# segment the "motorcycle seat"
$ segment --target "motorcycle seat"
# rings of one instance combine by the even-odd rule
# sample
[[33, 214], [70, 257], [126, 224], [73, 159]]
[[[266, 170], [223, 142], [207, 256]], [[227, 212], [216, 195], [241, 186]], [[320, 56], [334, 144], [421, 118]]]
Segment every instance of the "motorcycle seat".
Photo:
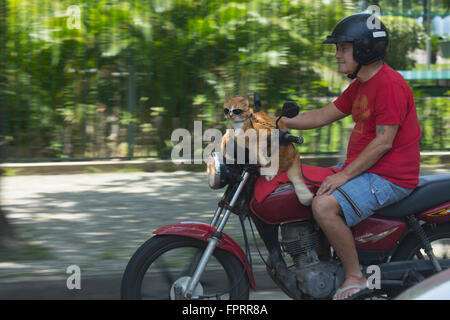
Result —
[[446, 202], [450, 200], [450, 174], [442, 174], [436, 175], [419, 176], [419, 183], [415, 190], [407, 197], [398, 202], [378, 210], [373, 214], [393, 218], [401, 218], [412, 214], [416, 214]]

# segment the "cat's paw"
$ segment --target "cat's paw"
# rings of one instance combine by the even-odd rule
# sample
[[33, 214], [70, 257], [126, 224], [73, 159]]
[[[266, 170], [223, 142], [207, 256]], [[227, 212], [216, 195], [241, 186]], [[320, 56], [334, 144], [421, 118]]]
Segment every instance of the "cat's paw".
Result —
[[298, 193], [300, 192], [296, 192], [297, 196], [299, 200], [303, 205], [307, 206], [311, 205], [313, 198], [313, 194], [310, 192], [306, 193], [304, 192], [301, 194]]
[[259, 156], [258, 159], [259, 164], [263, 167], [265, 167], [269, 165], [270, 163], [270, 158], [262, 156]]
[[267, 181], [271, 181], [276, 175], [267, 175], [265, 176], [264, 176]]

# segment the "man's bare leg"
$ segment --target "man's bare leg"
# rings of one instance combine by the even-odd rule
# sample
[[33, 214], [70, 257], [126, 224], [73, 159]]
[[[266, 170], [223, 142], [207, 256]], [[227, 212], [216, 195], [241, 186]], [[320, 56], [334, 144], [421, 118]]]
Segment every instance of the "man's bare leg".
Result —
[[[332, 246], [341, 260], [345, 271], [345, 280], [341, 287], [342, 288], [353, 285], [365, 285], [367, 281], [360, 269], [358, 257], [352, 233], [350, 229], [346, 224], [344, 220], [340, 215], [341, 210], [338, 202], [333, 195], [324, 195], [313, 198], [312, 208], [313, 214], [315, 219], [320, 226]], [[349, 289], [338, 295], [335, 299], [345, 299], [360, 290], [357, 289]]]

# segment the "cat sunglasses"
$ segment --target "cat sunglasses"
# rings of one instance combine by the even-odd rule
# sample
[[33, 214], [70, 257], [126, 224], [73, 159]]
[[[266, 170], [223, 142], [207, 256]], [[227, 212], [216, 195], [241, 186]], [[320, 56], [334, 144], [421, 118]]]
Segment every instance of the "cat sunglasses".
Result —
[[239, 115], [243, 113], [243, 110], [239, 109], [232, 109], [224, 108], [224, 114], [226, 115], [230, 114], [230, 115], [234, 114], [235, 115]]

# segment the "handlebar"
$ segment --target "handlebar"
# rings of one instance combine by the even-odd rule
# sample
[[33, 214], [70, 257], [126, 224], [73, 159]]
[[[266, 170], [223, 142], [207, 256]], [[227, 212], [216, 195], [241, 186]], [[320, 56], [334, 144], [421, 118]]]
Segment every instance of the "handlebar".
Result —
[[302, 144], [304, 141], [303, 137], [290, 134], [287, 130], [280, 130], [280, 143], [281, 145], [285, 144], [290, 143]]
[[292, 135], [290, 134], [286, 134], [284, 138], [285, 139], [290, 142], [292, 143], [301, 144], [303, 143], [303, 137], [299, 136]]

